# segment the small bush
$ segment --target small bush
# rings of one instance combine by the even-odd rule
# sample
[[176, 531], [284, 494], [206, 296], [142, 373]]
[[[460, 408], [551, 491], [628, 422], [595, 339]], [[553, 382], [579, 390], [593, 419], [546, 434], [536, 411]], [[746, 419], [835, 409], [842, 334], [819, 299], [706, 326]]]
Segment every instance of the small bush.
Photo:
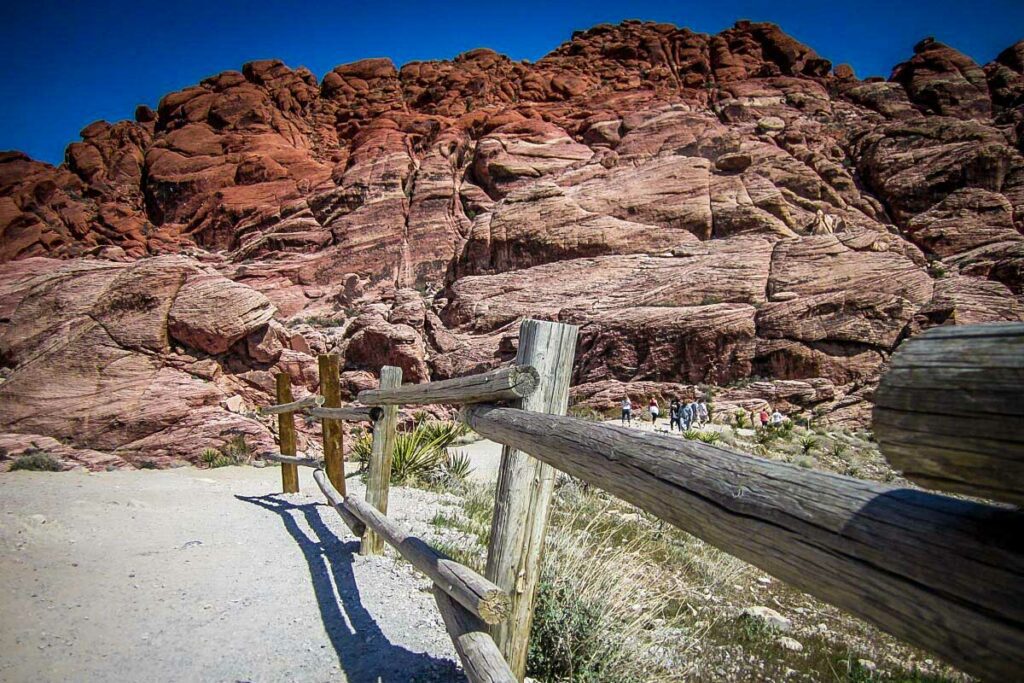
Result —
[[844, 458], [848, 450], [848, 445], [839, 441], [835, 441], [832, 445], [831, 450], [831, 455], [836, 458], [840, 459]]
[[801, 451], [804, 455], [809, 455], [810, 453], [818, 448], [819, 440], [816, 436], [811, 435], [807, 435], [800, 438], [799, 443]]
[[570, 416], [585, 420], [599, 422], [605, 419], [603, 415], [600, 412], [593, 408], [585, 406], [571, 406], [567, 412]]
[[698, 430], [692, 428], [687, 430], [683, 434], [684, 437], [689, 440], [699, 440], [702, 433]]
[[722, 436], [719, 432], [711, 431], [699, 433], [697, 438], [702, 442], [711, 445], [717, 444], [721, 439]]
[[741, 429], [745, 428], [749, 426], [748, 416], [745, 410], [738, 410], [734, 415], [734, 424], [737, 429]]
[[452, 483], [462, 482], [466, 480], [473, 470], [471, 466], [471, 461], [468, 454], [458, 451], [453, 452], [446, 452], [446, 456], [441, 468], [440, 475], [443, 480]]
[[36, 451], [20, 456], [15, 460], [10, 469], [12, 471], [41, 471], [58, 472], [62, 470], [60, 462], [53, 456], [46, 452], [40, 451]]

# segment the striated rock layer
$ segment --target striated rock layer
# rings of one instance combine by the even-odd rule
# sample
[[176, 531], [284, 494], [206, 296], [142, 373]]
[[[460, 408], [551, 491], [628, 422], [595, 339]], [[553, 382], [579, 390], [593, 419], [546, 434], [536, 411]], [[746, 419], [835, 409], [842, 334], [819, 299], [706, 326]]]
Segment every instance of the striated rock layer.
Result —
[[221, 428], [270, 437], [220, 405], [229, 396], [268, 401], [274, 368], [315, 389], [315, 353], [333, 351], [344, 356], [343, 387], [352, 392], [370, 385], [381, 364], [399, 364], [409, 382], [481, 371], [515, 355], [517, 320], [526, 315], [581, 324], [574, 396], [591, 407], [603, 406], [630, 381], [662, 395], [700, 384], [743, 384], [736, 401], [752, 401], [751, 393], [852, 424], [864, 421], [872, 386], [899, 341], [933, 325], [1023, 319], [1024, 304], [1024, 40], [984, 67], [948, 46], [927, 38], [885, 78], [858, 79], [848, 65], [833, 65], [771, 24], [741, 22], [715, 36], [661, 24], [631, 21], [584, 30], [536, 63], [516, 62], [484, 48], [448, 60], [396, 66], [384, 58], [339, 66], [321, 78], [275, 61], [253, 62], [164, 97], [155, 111], [139, 106], [134, 122], [91, 123], [58, 169], [13, 152], [0, 154], [0, 354], [8, 379], [0, 387], [0, 431], [58, 438], [136, 462], [143, 450], [189, 458]]

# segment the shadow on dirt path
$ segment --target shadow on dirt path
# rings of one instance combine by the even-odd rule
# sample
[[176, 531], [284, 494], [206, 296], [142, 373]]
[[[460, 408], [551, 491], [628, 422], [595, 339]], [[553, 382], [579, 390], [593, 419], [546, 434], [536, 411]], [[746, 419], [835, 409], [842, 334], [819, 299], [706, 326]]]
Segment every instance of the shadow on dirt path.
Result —
[[[279, 515], [288, 533], [294, 538], [306, 560], [324, 628], [338, 657], [339, 665], [349, 683], [407, 683], [411, 681], [465, 681], [454, 662], [424, 653], [416, 653], [391, 643], [362, 604], [352, 567], [353, 558], [359, 547], [358, 541], [342, 541], [323, 523], [318, 510], [327, 506], [316, 503], [297, 505], [273, 495], [259, 497], [235, 495], [235, 499], [261, 507]], [[312, 532], [312, 538], [299, 525], [299, 514]]]

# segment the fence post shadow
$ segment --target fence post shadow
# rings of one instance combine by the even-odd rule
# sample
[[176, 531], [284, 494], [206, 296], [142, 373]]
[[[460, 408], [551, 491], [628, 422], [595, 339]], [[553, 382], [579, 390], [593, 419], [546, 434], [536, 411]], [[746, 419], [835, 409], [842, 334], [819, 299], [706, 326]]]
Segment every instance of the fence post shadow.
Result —
[[[313, 588], [324, 627], [337, 656], [340, 668], [349, 683], [404, 683], [417, 680], [466, 680], [453, 661], [411, 651], [390, 642], [362, 603], [359, 588], [353, 572], [353, 557], [358, 554], [359, 540], [342, 541], [321, 519], [318, 507], [328, 508], [320, 503], [295, 504], [272, 494], [263, 496], [234, 495], [237, 500], [261, 507], [279, 515], [287, 531], [297, 543], [307, 563]], [[314, 539], [301, 529], [295, 513], [300, 513], [313, 534]]]

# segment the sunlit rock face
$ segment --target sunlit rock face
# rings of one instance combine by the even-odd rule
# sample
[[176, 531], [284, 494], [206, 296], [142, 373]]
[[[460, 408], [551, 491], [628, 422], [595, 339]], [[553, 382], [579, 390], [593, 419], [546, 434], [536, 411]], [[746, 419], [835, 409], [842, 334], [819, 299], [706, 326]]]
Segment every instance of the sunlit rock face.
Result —
[[[769, 380], [828, 383], [800, 405], [840, 410], [846, 423], [863, 419], [874, 382], [899, 341], [933, 325], [1022, 319], [1024, 288], [1024, 42], [1011, 46], [985, 67], [934, 39], [922, 40], [888, 78], [859, 79], [848, 65], [835, 66], [773, 25], [744, 22], [713, 36], [673, 26], [632, 21], [583, 30], [536, 63], [518, 62], [483, 48], [447, 61], [395, 64], [376, 58], [339, 66], [321, 78], [275, 61], [255, 61], [164, 97], [155, 110], [140, 106], [133, 121], [90, 124], [57, 169], [12, 151], [0, 155], [0, 271], [5, 289], [0, 351], [8, 373], [0, 430], [54, 436], [81, 434], [81, 447], [126, 453], [162, 433], [172, 456], [173, 428], [214, 407], [237, 421], [219, 402], [233, 395], [267, 401], [275, 367], [315, 390], [315, 354], [328, 351], [343, 355], [343, 386], [365, 387], [382, 364], [401, 365], [409, 382], [481, 371], [515, 356], [517, 320], [528, 315], [581, 325], [575, 377], [583, 401], [628, 381], [678, 386]], [[49, 399], [60, 372], [85, 382], [79, 362], [106, 367], [112, 365], [142, 395], [172, 396], [177, 408], [115, 428], [125, 401], [64, 406], [46, 418], [29, 415]], [[105, 311], [102, 303], [134, 297], [136, 307]], [[91, 378], [75, 396], [106, 386]]]

